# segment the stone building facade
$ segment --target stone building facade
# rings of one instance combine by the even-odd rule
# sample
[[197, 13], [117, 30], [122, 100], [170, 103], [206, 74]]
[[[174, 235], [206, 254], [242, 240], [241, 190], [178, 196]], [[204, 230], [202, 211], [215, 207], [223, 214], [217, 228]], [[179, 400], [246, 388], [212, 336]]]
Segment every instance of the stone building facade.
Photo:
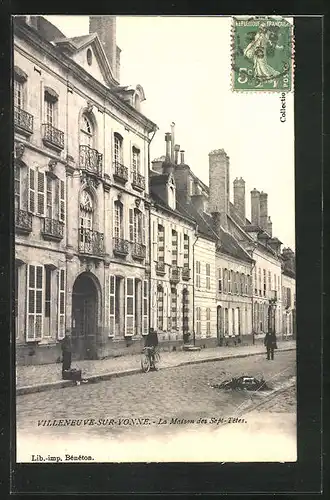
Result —
[[60, 354], [59, 342], [68, 331], [72, 337], [74, 356], [81, 359], [103, 357], [131, 345], [149, 330], [149, 280], [146, 270], [149, 260], [149, 207], [149, 144], [157, 126], [141, 113], [141, 103], [145, 98], [141, 85], [132, 90], [119, 85], [119, 51], [115, 42], [115, 17], [90, 18], [90, 34], [68, 39], [41, 16], [18, 16], [14, 24], [14, 77], [15, 177], [16, 348], [18, 363], [39, 363], [56, 361]]

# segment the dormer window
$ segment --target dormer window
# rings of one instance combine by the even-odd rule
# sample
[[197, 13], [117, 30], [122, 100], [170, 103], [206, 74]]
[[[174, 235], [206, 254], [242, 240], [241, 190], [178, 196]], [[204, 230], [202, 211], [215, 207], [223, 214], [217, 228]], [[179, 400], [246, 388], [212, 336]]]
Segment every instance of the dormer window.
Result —
[[114, 153], [113, 151], [114, 157], [113, 159], [115, 164], [116, 163], [122, 164], [123, 162], [123, 139], [121, 135], [117, 133], [115, 133], [114, 136]]
[[88, 48], [86, 54], [87, 62], [90, 67], [92, 64], [93, 55], [91, 50], [92, 49]]

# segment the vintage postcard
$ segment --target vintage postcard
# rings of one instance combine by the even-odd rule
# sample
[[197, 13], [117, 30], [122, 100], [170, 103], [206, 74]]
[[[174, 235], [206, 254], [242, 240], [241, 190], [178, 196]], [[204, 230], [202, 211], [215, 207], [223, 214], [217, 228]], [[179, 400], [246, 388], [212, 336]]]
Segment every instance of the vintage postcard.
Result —
[[13, 91], [15, 235], [15, 329], [13, 335], [16, 357], [16, 459], [17, 463], [180, 462], [297, 462], [296, 412], [296, 312], [294, 178], [294, 18], [255, 16], [171, 17], [14, 15], [13, 20]]

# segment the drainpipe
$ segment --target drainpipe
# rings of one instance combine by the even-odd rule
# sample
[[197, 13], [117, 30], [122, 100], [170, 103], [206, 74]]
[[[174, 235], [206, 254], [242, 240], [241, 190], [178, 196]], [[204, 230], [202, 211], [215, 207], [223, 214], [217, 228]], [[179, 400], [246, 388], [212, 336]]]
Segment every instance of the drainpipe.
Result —
[[[152, 232], [151, 221], [151, 202], [149, 205], [149, 274], [148, 293], [149, 297], [148, 298], [148, 314], [149, 322], [148, 320], [149, 330], [151, 326], [151, 285], [152, 287], [151, 273], [152, 249], [152, 245], [151, 236]], [[158, 129], [157, 125], [153, 130], [153, 134], [151, 138], [148, 143], [148, 176], [149, 190], [150, 188], [150, 182], [149, 178], [150, 170], [150, 145]]]
[[196, 339], [195, 334], [195, 245], [197, 242], [199, 238], [198, 231], [198, 225], [196, 225], [195, 232], [195, 236], [196, 236], [195, 240], [193, 244], [193, 292], [193, 298], [192, 302], [193, 308], [193, 345], [195, 346]]

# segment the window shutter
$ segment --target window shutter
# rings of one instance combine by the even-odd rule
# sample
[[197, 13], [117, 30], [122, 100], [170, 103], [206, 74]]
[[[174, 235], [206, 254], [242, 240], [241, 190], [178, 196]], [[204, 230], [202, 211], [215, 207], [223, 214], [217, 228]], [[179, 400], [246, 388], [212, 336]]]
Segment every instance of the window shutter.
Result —
[[130, 242], [133, 242], [134, 240], [134, 213], [133, 209], [129, 209], [129, 238]]
[[44, 304], [44, 270], [43, 266], [28, 265], [27, 280], [27, 317], [26, 340], [31, 341], [41, 340], [42, 336], [43, 328]]
[[45, 215], [45, 176], [44, 172], [37, 171], [37, 214], [43, 216]]
[[114, 275], [110, 275], [108, 282], [109, 286], [108, 290], [109, 296], [109, 331], [108, 336], [110, 337], [114, 337], [115, 335], [115, 302], [116, 296], [115, 298], [116, 286], [115, 277]]
[[134, 288], [134, 278], [126, 278], [125, 283], [125, 301], [126, 299], [125, 306], [125, 336], [133, 336], [134, 332], [135, 305]]
[[148, 286], [149, 284], [147, 280], [144, 280], [143, 283], [143, 323], [142, 334], [147, 336], [148, 332], [148, 305]]
[[58, 272], [58, 339], [61, 340], [65, 337], [65, 305], [66, 277], [66, 273], [65, 269], [60, 269]]
[[146, 218], [145, 214], [142, 214], [142, 244], [145, 245], [146, 245]]
[[59, 183], [59, 220], [63, 222], [65, 222], [65, 182], [62, 180], [60, 180]]
[[29, 212], [34, 213], [35, 211], [35, 172], [33, 169], [29, 168], [28, 180], [29, 184], [28, 195], [28, 208]]

